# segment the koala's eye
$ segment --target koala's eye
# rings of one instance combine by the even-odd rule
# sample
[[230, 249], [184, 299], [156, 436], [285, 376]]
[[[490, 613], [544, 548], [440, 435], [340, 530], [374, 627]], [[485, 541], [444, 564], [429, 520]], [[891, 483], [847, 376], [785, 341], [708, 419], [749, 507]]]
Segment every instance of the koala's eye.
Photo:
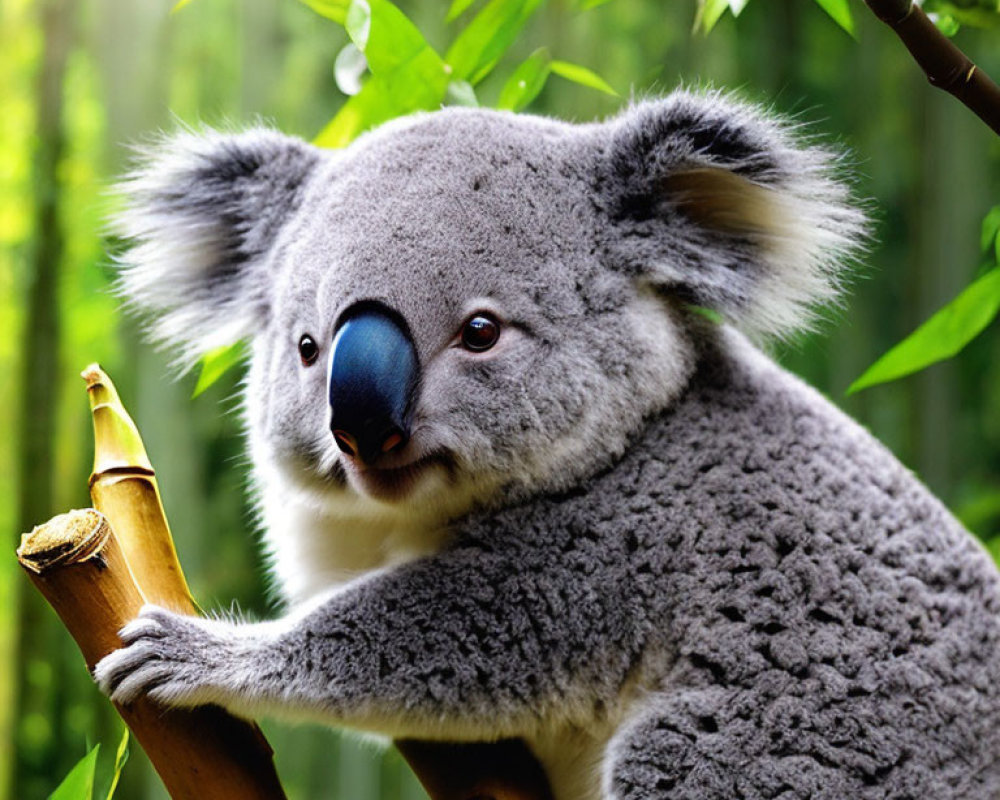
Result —
[[500, 334], [500, 324], [494, 317], [485, 313], [477, 313], [466, 322], [461, 333], [461, 341], [463, 346], [470, 351], [477, 352], [488, 350], [496, 344]]
[[306, 334], [300, 338], [298, 346], [300, 356], [303, 366], [311, 366], [317, 359], [319, 352], [319, 347], [313, 338], [310, 335]]

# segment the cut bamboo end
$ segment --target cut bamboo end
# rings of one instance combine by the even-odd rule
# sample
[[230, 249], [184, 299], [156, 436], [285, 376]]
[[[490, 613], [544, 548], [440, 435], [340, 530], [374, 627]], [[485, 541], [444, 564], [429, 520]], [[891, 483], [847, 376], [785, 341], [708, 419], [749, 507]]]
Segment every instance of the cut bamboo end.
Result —
[[[30, 578], [56, 612], [76, 642], [90, 670], [103, 657], [122, 645], [117, 632], [140, 611], [144, 601], [111, 525], [101, 513], [88, 509], [61, 514], [23, 536], [17, 555]], [[286, 800], [274, 769], [271, 750], [257, 728], [230, 716], [219, 707], [207, 706], [189, 710], [168, 709], [144, 697], [129, 704], [115, 706], [141, 744], [174, 800]]]
[[139, 611], [145, 600], [136, 585], [107, 519], [95, 509], [82, 509], [59, 515], [24, 535], [17, 553], [19, 562], [59, 616], [79, 646], [89, 667], [120, 645], [116, 632]]
[[22, 566], [36, 574], [41, 574], [58, 566], [79, 563], [92, 557], [102, 549], [110, 534], [110, 528], [105, 517], [94, 509], [77, 509], [58, 516], [22, 535], [21, 543], [16, 552], [17, 557]]

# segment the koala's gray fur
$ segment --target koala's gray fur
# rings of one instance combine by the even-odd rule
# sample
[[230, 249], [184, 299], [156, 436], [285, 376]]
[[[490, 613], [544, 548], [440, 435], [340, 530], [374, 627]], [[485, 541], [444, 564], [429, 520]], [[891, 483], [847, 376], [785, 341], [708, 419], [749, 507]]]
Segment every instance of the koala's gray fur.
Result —
[[[293, 609], [285, 619], [256, 624], [190, 619], [151, 607], [123, 633], [127, 646], [98, 664], [97, 679], [120, 701], [146, 691], [168, 704], [219, 703], [239, 713], [314, 718], [397, 736], [463, 740], [523, 736], [548, 769], [558, 800], [707, 798], [996, 798], [1000, 792], [1000, 584], [989, 558], [927, 490], [867, 433], [725, 326], [713, 325], [690, 306], [704, 306], [754, 334], [783, 334], [805, 323], [810, 305], [834, 297], [838, 263], [858, 242], [863, 221], [830, 173], [830, 154], [801, 144], [768, 115], [721, 96], [678, 92], [601, 124], [577, 125], [488, 111], [452, 109], [390, 123], [342, 152], [324, 152], [273, 133], [186, 135], [166, 143], [132, 176], [120, 229], [138, 243], [124, 258], [123, 291], [154, 314], [154, 332], [191, 357], [235, 336], [250, 336], [254, 350], [245, 398], [249, 436], [269, 550]], [[358, 300], [379, 300], [399, 313], [412, 333], [422, 372], [410, 443], [375, 468], [361, 468], [333, 446], [322, 366], [304, 367], [295, 348], [305, 332], [327, 349], [340, 313]], [[471, 313], [485, 308], [503, 322], [501, 340], [484, 354], [457, 347], [458, 332]]]

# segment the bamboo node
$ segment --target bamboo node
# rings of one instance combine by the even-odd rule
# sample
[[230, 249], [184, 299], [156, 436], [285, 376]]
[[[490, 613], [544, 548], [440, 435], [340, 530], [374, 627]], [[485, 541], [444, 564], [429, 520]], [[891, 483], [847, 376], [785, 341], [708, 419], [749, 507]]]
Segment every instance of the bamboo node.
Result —
[[16, 552], [19, 563], [36, 574], [41, 574], [58, 566], [81, 563], [100, 553], [110, 534], [110, 527], [105, 517], [95, 509], [75, 509], [55, 517], [22, 535], [21, 542]]

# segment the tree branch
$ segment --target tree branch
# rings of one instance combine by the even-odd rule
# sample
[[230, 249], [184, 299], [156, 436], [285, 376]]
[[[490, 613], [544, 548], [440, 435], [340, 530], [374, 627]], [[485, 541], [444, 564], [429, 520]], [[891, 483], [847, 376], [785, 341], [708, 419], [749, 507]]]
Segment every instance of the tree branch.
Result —
[[[105, 516], [90, 508], [61, 515], [25, 534], [18, 550], [18, 560], [74, 638], [91, 670], [99, 659], [120, 645], [116, 632], [137, 614], [145, 600], [131, 573], [128, 562]], [[270, 750], [256, 728], [212, 705], [189, 710], [166, 709], [145, 698], [115, 707], [145, 751], [174, 800], [283, 800], [284, 796], [274, 771]]]
[[926, 74], [931, 84], [953, 95], [975, 113], [1000, 136], [1000, 88], [952, 42], [940, 32], [923, 11], [910, 0], [865, 0], [871, 11], [894, 31]]
[[424, 742], [413, 740], [397, 740], [394, 744], [407, 761], [432, 800], [553, 800], [546, 774], [525, 743], [517, 738], [487, 743], [462, 743]]

